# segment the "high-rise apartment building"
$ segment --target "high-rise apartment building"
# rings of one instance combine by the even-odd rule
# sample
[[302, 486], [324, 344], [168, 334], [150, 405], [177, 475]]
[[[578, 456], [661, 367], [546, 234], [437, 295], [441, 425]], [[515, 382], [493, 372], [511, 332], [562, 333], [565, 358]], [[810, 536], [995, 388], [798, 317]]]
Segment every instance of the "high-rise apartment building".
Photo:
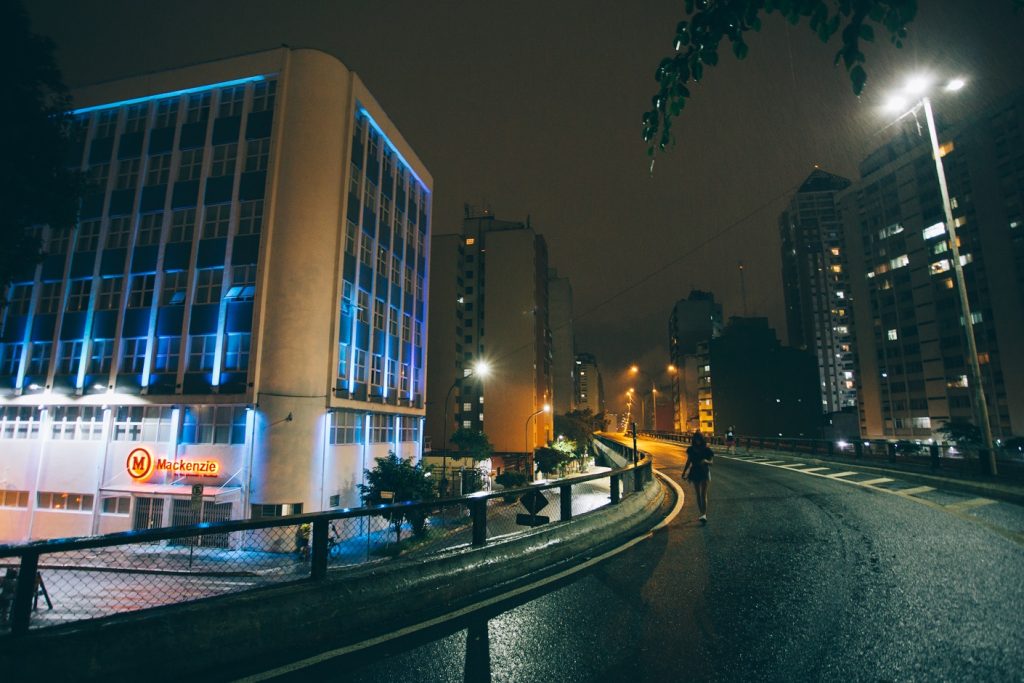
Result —
[[861, 179], [840, 196], [848, 243], [859, 371], [858, 399], [862, 434], [866, 437], [940, 439], [939, 429], [949, 422], [977, 422], [969, 381], [965, 324], [973, 326], [992, 430], [997, 439], [1024, 433], [1024, 357], [1017, 351], [1024, 333], [1024, 96], [1020, 93], [1001, 106], [961, 125], [940, 130], [940, 145], [971, 310], [971, 320], [965, 322], [957, 292], [938, 180], [929, 140], [911, 125], [861, 163]]
[[[715, 302], [713, 293], [693, 289], [687, 298], [678, 300], [673, 308], [668, 325], [670, 362], [676, 369], [672, 379], [673, 431], [677, 432], [692, 431], [706, 428], [708, 424], [702, 424], [700, 414], [700, 345], [721, 333], [722, 327], [722, 305]], [[710, 407], [707, 408], [704, 423], [711, 421]]]
[[842, 223], [836, 202], [837, 193], [849, 187], [850, 180], [816, 169], [808, 176], [779, 218], [783, 281], [789, 342], [790, 346], [814, 353], [817, 360], [822, 398], [822, 410], [825, 414], [856, 406], [852, 312]]
[[[546, 241], [528, 223], [501, 221], [492, 214], [467, 207], [461, 234], [438, 236], [433, 243], [431, 281], [437, 293], [432, 299], [431, 310], [429, 383], [437, 388], [429, 403], [427, 429], [434, 450], [451, 446], [443, 443], [458, 427], [485, 432], [494, 448], [493, 469], [528, 469], [534, 448], [549, 442], [553, 429], [551, 402], [553, 397], [552, 342], [549, 320], [549, 285]], [[474, 363], [483, 360], [490, 366], [487, 377], [473, 375]], [[455, 385], [450, 395], [439, 393]], [[445, 397], [453, 397], [446, 410]]]
[[552, 406], [555, 414], [565, 414], [575, 409], [575, 378], [576, 362], [573, 315], [573, 290], [568, 277], [559, 277], [556, 270], [552, 268], [549, 272], [549, 317], [551, 326], [552, 346], [552, 367], [553, 399]]
[[0, 537], [6, 540], [101, 533], [195, 521], [189, 506], [193, 484], [204, 484], [202, 520], [278, 515], [356, 505], [363, 471], [391, 449], [406, 458], [419, 457], [424, 398], [425, 340], [431, 177], [358, 77], [335, 58], [320, 51], [283, 48], [96, 85], [74, 92], [77, 154], [70, 162], [92, 181], [76, 228], [63, 234], [41, 227], [46, 255], [8, 288], [0, 345]]
[[581, 353], [576, 355], [575, 364], [576, 369], [575, 388], [575, 410], [590, 410], [592, 414], [596, 415], [604, 412], [605, 405], [603, 383], [597, 359], [592, 353]]

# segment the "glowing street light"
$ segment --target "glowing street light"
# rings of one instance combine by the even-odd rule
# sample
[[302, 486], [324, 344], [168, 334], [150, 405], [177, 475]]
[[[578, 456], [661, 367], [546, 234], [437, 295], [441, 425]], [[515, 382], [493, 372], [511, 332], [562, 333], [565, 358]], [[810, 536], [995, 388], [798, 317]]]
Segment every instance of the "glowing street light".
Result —
[[479, 360], [466, 370], [463, 377], [458, 377], [454, 380], [447, 393], [444, 405], [444, 418], [442, 434], [442, 473], [439, 485], [441, 497], [445, 496], [447, 485], [446, 471], [447, 459], [447, 445], [448, 409], [453, 390], [459, 384], [460, 380], [468, 379], [475, 376], [482, 379], [487, 377], [490, 373], [490, 364], [484, 360]]
[[[917, 75], [908, 80], [904, 92], [919, 99], [919, 103], [898, 118], [916, 111], [918, 106], [924, 109], [940, 190], [944, 212], [945, 226], [952, 258], [953, 270], [959, 296], [968, 347], [968, 363], [970, 374], [969, 386], [972, 390], [976, 415], [982, 433], [987, 454], [990, 473], [994, 476], [997, 472], [993, 441], [987, 403], [983, 386], [971, 313], [950, 199], [930, 99], [927, 94], [935, 79], [927, 75]], [[946, 92], [957, 92], [965, 86], [965, 78], [954, 78], [943, 87]], [[889, 103], [895, 104], [895, 99]]]

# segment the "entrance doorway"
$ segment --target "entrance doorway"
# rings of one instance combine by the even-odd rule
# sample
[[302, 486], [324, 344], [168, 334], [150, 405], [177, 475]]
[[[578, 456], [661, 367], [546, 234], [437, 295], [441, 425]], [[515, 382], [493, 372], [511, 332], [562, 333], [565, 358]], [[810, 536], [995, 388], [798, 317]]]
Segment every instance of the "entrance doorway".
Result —
[[[172, 526], [189, 525], [201, 522], [217, 522], [231, 520], [232, 503], [224, 503], [218, 504], [211, 501], [203, 501], [201, 518], [193, 511], [190, 499], [180, 498], [173, 498], [172, 503]], [[195, 537], [195, 545], [205, 547], [229, 547], [228, 534], [209, 534]], [[191, 542], [189, 537], [177, 539], [172, 539], [169, 543], [177, 545], [187, 545]]]
[[163, 521], [164, 499], [160, 498], [136, 497], [132, 528], [134, 530], [142, 530], [163, 527]]

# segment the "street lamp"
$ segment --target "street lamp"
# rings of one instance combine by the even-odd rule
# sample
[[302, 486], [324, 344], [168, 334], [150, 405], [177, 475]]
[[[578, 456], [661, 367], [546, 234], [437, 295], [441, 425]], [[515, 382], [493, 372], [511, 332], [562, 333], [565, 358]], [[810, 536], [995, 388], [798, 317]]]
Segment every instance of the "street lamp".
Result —
[[[529, 455], [531, 451], [529, 436], [529, 425], [532, 418], [542, 413], [548, 413], [551, 409], [550, 404], [545, 403], [542, 408], [532, 413], [527, 417], [525, 425], [524, 442], [525, 449], [527, 456], [527, 464], [529, 464]], [[533, 472], [532, 471], [528, 473], [532, 481]]]
[[460, 381], [476, 376], [482, 378], [486, 378], [490, 372], [490, 367], [487, 361], [479, 360], [470, 368], [466, 372], [463, 377], [455, 379], [447, 392], [444, 407], [444, 418], [442, 436], [442, 473], [440, 482], [441, 496], [445, 495], [447, 487], [446, 469], [447, 453], [447, 443], [448, 409], [451, 397], [453, 391]]
[[[982, 382], [975, 335], [954, 221], [930, 99], [927, 95], [933, 80], [926, 76], [915, 76], [909, 80], [903, 91], [909, 96], [920, 97], [920, 101], [898, 118], [915, 112], [919, 106], [924, 109], [940, 190], [949, 245], [952, 255], [953, 267], [967, 339], [969, 368], [971, 375], [969, 384], [972, 389], [976, 417], [980, 424], [988, 459], [989, 470], [992, 475], [997, 474], [997, 469], [987, 403]], [[960, 77], [948, 82], [943, 90], [955, 93], [964, 87], [965, 81]], [[898, 96], [889, 101], [889, 108], [898, 110], [906, 108], [906, 100]]]
[[[634, 364], [629, 367], [630, 373], [634, 375], [643, 375], [649, 379], [651, 383], [652, 411], [652, 429], [657, 428], [657, 413], [656, 400], [657, 390], [654, 378], [646, 372], [641, 370], [638, 365]], [[645, 406], [642, 396], [640, 400], [641, 406], [641, 423], [646, 430]], [[675, 365], [669, 364], [666, 368], [666, 372], [672, 374], [676, 372]]]

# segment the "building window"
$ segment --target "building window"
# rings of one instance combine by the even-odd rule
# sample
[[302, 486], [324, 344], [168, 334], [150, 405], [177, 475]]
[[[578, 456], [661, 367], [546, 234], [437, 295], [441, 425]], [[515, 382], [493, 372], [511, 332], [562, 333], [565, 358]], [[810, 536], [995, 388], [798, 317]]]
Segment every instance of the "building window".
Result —
[[303, 509], [302, 503], [284, 504], [262, 504], [254, 503], [251, 507], [252, 512], [251, 519], [272, 518], [301, 514]]
[[246, 301], [254, 299], [256, 275], [257, 268], [256, 264], [245, 264], [232, 266], [231, 277], [231, 284], [224, 298]]
[[240, 203], [238, 235], [257, 235], [261, 233], [264, 205], [263, 200], [257, 200], [253, 201], [245, 201]]
[[340, 342], [339, 347], [338, 362], [337, 377], [344, 379], [348, 374], [348, 366], [350, 346], [345, 342]]
[[83, 347], [83, 341], [60, 341], [57, 371], [57, 375], [69, 375], [77, 373]]
[[198, 271], [195, 293], [193, 304], [199, 305], [219, 302], [221, 294], [221, 288], [223, 277], [223, 268], [218, 268], [202, 269]]
[[52, 342], [46, 341], [36, 341], [30, 344], [29, 364], [25, 372], [30, 375], [42, 375], [46, 373], [49, 364], [52, 347]]
[[50, 227], [49, 233], [46, 244], [45, 250], [47, 254], [55, 254], [62, 255], [67, 253], [72, 231], [69, 229], [58, 229]]
[[198, 180], [201, 174], [203, 161], [203, 148], [187, 150], [182, 150], [179, 162], [178, 177], [178, 182], [185, 181]]
[[241, 116], [244, 101], [245, 89], [244, 85], [234, 87], [226, 88], [220, 90], [220, 95], [218, 111], [218, 117]]
[[219, 204], [206, 207], [202, 234], [202, 238], [206, 239], [215, 238], [223, 238], [228, 235], [231, 213], [231, 204]]
[[358, 304], [357, 317], [358, 321], [362, 323], [368, 323], [370, 318], [369, 303], [369, 293], [362, 289], [358, 289], [357, 294], [358, 299], [357, 300]]
[[96, 119], [95, 136], [98, 139], [110, 138], [115, 134], [117, 126], [117, 122], [119, 110], [115, 109], [111, 109], [98, 112]]
[[149, 246], [159, 244], [162, 230], [163, 212], [141, 214], [137, 242], [137, 246]]
[[364, 349], [354, 348], [353, 365], [353, 380], [357, 382], [364, 383], [366, 379], [366, 361], [367, 353]]
[[118, 168], [115, 188], [119, 190], [131, 189], [136, 186], [138, 179], [140, 164], [140, 159], [136, 158], [134, 159], [123, 159], [118, 162]]
[[168, 183], [171, 164], [171, 153], [150, 157], [146, 177], [146, 185], [149, 186], [163, 185]]
[[142, 373], [144, 366], [145, 358], [148, 346], [148, 340], [144, 337], [136, 337], [122, 339], [122, 358], [119, 371], [127, 373]]
[[182, 209], [173, 212], [170, 230], [168, 238], [168, 243], [191, 243], [193, 239], [194, 228], [196, 219], [196, 209]]
[[167, 306], [184, 304], [188, 286], [188, 273], [185, 271], [164, 272], [161, 299], [161, 305]]
[[252, 111], [257, 112], [273, 110], [276, 93], [276, 80], [257, 82], [254, 86], [253, 90]]
[[155, 128], [167, 128], [176, 126], [179, 103], [178, 98], [169, 98], [157, 102], [156, 107], [155, 123], [154, 124]]
[[388, 273], [387, 269], [388, 265], [388, 255], [386, 249], [380, 247], [378, 248], [377, 269], [377, 274], [383, 277], [387, 277]]
[[393, 306], [389, 307], [388, 330], [389, 334], [393, 336], [398, 336], [399, 330], [399, 313], [397, 308]]
[[350, 220], [347, 222], [346, 233], [346, 251], [349, 255], [354, 256], [356, 255], [358, 236], [358, 226]]
[[205, 122], [209, 116], [210, 102], [211, 94], [208, 92], [196, 93], [189, 95], [186, 117], [186, 122], [190, 123]]
[[89, 372], [105, 374], [109, 373], [112, 365], [114, 339], [95, 339], [91, 341], [90, 353]]
[[0, 408], [0, 438], [7, 439], [22, 439], [37, 438], [39, 434], [40, 413], [35, 407], [27, 406], [11, 407]]
[[131, 105], [126, 108], [124, 133], [134, 133], [139, 132], [145, 129], [148, 110], [148, 103]]
[[117, 497], [103, 497], [101, 500], [102, 514], [124, 515], [128, 515], [130, 510], [131, 496], [119, 496]]
[[126, 248], [129, 244], [132, 231], [132, 221], [130, 217], [126, 216], [111, 217], [107, 233], [105, 245], [107, 249], [116, 248]]
[[388, 443], [392, 441], [394, 436], [394, 421], [393, 416], [385, 414], [370, 414], [370, 429], [368, 442], [373, 443]]
[[231, 143], [214, 146], [210, 172], [210, 177], [219, 177], [233, 175], [234, 173], [238, 149], [238, 143]]
[[195, 335], [189, 337], [189, 356], [188, 369], [191, 371], [207, 371], [213, 369], [214, 361], [216, 354], [216, 349], [217, 335]]
[[243, 444], [245, 441], [246, 407], [220, 406], [190, 406], [185, 409], [181, 442], [187, 444]]
[[28, 508], [29, 491], [7, 490], [0, 489], [0, 507], [7, 508]]
[[229, 371], [244, 371], [248, 369], [249, 361], [249, 354], [251, 337], [251, 333], [228, 333], [226, 339], [225, 364], [225, 369]]
[[20, 366], [24, 345], [20, 343], [8, 343], [6, 344], [0, 344], [0, 375], [16, 375]]
[[360, 444], [363, 440], [363, 430], [364, 414], [343, 410], [332, 412], [329, 439], [331, 445], [350, 444]]
[[155, 284], [155, 274], [132, 275], [128, 301], [128, 308], [146, 308], [152, 305], [153, 296]]
[[79, 228], [76, 243], [76, 251], [81, 252], [97, 251], [101, 226], [100, 220], [95, 220], [83, 221], [79, 224]]
[[262, 138], [264, 139], [251, 140], [246, 143], [246, 151], [245, 172], [263, 171], [267, 169], [270, 149], [270, 138]]
[[382, 356], [378, 354], [373, 354], [371, 360], [371, 367], [370, 384], [374, 387], [379, 387], [382, 382]]
[[22, 284], [20, 285], [13, 285], [10, 289], [10, 296], [7, 307], [8, 315], [15, 316], [20, 316], [28, 314], [32, 296], [32, 284]]
[[37, 494], [36, 509], [44, 509], [66, 511], [91, 511], [93, 508], [94, 496], [90, 494], [78, 493], [54, 492], [45, 492], [39, 491]]
[[384, 330], [385, 321], [384, 317], [385, 303], [380, 299], [375, 299], [374, 302], [373, 327], [377, 330]]
[[897, 329], [889, 329], [887, 332], [887, 337], [889, 341], [894, 341], [898, 339], [898, 333]]
[[53, 413], [52, 428], [52, 439], [57, 440], [96, 440], [101, 439], [104, 415], [103, 408], [96, 406], [57, 406], [52, 409]]
[[171, 440], [173, 409], [168, 407], [151, 406], [118, 407], [113, 427], [113, 440], [117, 441], [162, 443]]
[[162, 336], [157, 339], [156, 350], [154, 361], [154, 369], [159, 372], [166, 372], [171, 373], [176, 372], [178, 367], [180, 354], [180, 336]]

